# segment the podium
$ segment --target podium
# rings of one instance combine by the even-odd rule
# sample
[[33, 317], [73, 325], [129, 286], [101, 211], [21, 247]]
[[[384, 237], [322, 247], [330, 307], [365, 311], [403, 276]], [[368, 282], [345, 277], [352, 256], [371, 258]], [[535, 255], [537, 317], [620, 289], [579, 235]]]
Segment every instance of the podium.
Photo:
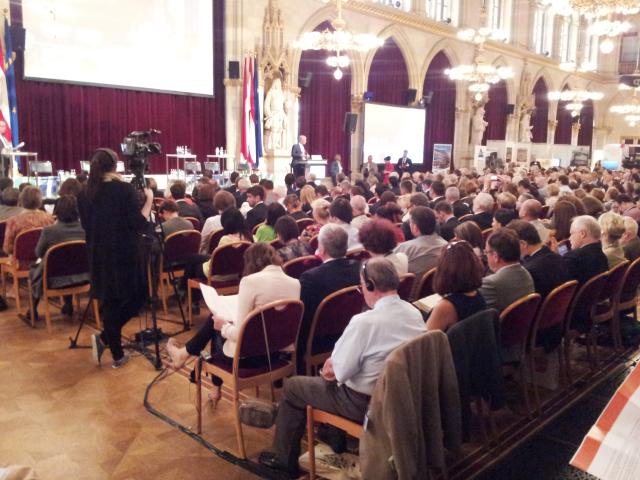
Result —
[[327, 160], [311, 159], [306, 162], [305, 167], [305, 176], [311, 173], [315, 175], [317, 179], [326, 178], [326, 172]]
[[[6, 153], [1, 154], [11, 158], [11, 165], [9, 169], [11, 179], [15, 176], [17, 170], [19, 174], [18, 168], [14, 169], [15, 162], [17, 157], [23, 157], [27, 158], [28, 163], [27, 164], [27, 174], [29, 177], [29, 163], [32, 161], [37, 161], [38, 153], [36, 152], [29, 152], [13, 151]], [[34, 160], [29, 160], [30, 157]]]
[[52, 165], [51, 161], [38, 161], [36, 160], [32, 161], [28, 161], [28, 166], [27, 177], [29, 182], [33, 173], [36, 183], [36, 187], [40, 188], [38, 178], [44, 176], [51, 176], [53, 172]]

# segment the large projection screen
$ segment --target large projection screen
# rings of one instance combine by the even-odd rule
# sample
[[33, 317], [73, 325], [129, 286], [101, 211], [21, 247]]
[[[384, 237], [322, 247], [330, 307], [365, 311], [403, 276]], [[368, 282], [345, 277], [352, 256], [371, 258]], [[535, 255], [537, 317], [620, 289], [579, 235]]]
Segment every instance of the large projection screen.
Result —
[[213, 96], [213, 13], [212, 0], [102, 0], [98, 1], [76, 0], [22, 0], [24, 26], [26, 30], [25, 61], [25, 78], [50, 80], [78, 84], [86, 84]]
[[408, 150], [408, 156], [414, 163], [423, 164], [424, 141], [426, 117], [426, 110], [418, 108], [403, 107], [372, 103], [364, 103], [364, 158], [371, 154], [375, 162], [382, 163], [385, 156], [390, 155], [394, 164], [402, 155], [404, 150]]

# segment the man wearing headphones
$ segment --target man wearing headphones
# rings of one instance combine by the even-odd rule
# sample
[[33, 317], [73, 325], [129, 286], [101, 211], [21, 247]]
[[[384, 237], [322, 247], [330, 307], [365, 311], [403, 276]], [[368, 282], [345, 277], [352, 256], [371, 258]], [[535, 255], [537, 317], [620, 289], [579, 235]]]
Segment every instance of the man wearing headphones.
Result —
[[320, 377], [299, 376], [286, 379], [284, 385], [284, 398], [280, 404], [276, 422], [276, 429], [272, 452], [262, 452], [258, 461], [264, 466], [284, 471], [293, 476], [298, 474], [298, 458], [300, 454], [300, 441], [305, 429], [307, 405], [362, 423], [378, 377], [382, 372], [386, 358], [395, 348], [425, 332], [425, 326], [420, 313], [410, 304], [400, 299], [397, 293], [399, 279], [395, 269], [389, 260], [382, 258], [374, 258], [363, 262], [360, 273], [360, 282], [365, 302], [372, 309], [354, 316], [333, 349], [332, 355], [324, 364]]

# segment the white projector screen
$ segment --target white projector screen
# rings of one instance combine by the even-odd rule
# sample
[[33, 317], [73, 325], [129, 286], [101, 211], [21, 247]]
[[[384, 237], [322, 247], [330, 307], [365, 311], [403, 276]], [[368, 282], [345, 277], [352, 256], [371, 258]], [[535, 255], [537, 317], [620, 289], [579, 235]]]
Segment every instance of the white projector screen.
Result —
[[404, 150], [408, 150], [408, 156], [414, 164], [423, 164], [423, 157], [426, 114], [426, 110], [421, 108], [402, 107], [371, 103], [364, 103], [364, 156], [365, 162], [368, 155], [372, 155], [375, 162], [382, 163], [385, 156], [390, 155], [394, 164], [402, 155]]
[[23, 0], [23, 21], [26, 32], [25, 59], [25, 78], [163, 91], [213, 96], [213, 23], [212, 0]]

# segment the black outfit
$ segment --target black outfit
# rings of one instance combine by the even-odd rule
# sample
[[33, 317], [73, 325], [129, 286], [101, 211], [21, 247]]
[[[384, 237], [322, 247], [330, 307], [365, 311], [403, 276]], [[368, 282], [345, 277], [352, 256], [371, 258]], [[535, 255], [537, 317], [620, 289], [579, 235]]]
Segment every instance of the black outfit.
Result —
[[595, 242], [574, 250], [567, 252], [562, 258], [571, 278], [577, 280], [580, 286], [596, 275], [608, 270], [608, 260], [602, 249], [601, 242]]
[[305, 272], [300, 276], [301, 290], [300, 297], [305, 306], [303, 318], [298, 337], [297, 356], [299, 373], [304, 370], [304, 358], [310, 327], [317, 308], [323, 299], [332, 293], [343, 288], [356, 285], [360, 283], [360, 261], [343, 258], [331, 260]]
[[404, 235], [405, 241], [407, 241], [411, 240], [415, 238], [411, 232], [410, 225], [409, 221], [408, 220], [404, 222], [403, 221], [401, 228]]
[[452, 204], [453, 212], [454, 216], [458, 218], [465, 215], [472, 213], [470, 207], [465, 203], [460, 200], [458, 200]]
[[[439, 225], [440, 235], [447, 241], [451, 241], [455, 235], [454, 230], [459, 224], [459, 220], [454, 216], [450, 218], [444, 223]], [[403, 230], [404, 232], [404, 227]]]
[[205, 222], [209, 218], [217, 215], [217, 211], [214, 208], [212, 199], [205, 201], [197, 201], [197, 205]]
[[203, 216], [198, 206], [194, 204], [191, 204], [184, 200], [180, 200], [176, 201], [178, 212], [179, 216], [184, 217], [194, 217], [198, 219], [201, 223], [205, 222]]
[[267, 208], [265, 204], [261, 202], [248, 211], [246, 217], [246, 224], [250, 232], [257, 225], [264, 222], [266, 218]]
[[398, 159], [396, 166], [396, 170], [400, 175], [400, 176], [405, 172], [411, 172], [412, 167], [412, 163], [411, 159], [402, 157], [402, 158]]
[[430, 201], [429, 206], [432, 209], [434, 209], [436, 204], [440, 202], [445, 200], [445, 197], [443, 196], [439, 196]]
[[492, 227], [493, 215], [488, 212], [480, 212], [482, 213], [475, 214], [466, 221], [473, 221], [479, 226], [481, 230], [484, 230]]
[[238, 209], [241, 208], [242, 204], [246, 201], [247, 196], [246, 191], [244, 192], [235, 191], [233, 193], [236, 201], [236, 205]]
[[292, 157], [291, 166], [293, 175], [297, 178], [301, 176], [305, 176], [305, 171], [306, 159], [307, 155], [303, 148], [304, 148], [301, 144], [297, 143], [292, 146], [291, 157]]
[[571, 279], [567, 266], [562, 260], [561, 256], [553, 252], [548, 247], [544, 246], [532, 255], [528, 256], [523, 259], [523, 266], [531, 275], [534, 282], [535, 292], [540, 294], [543, 300], [545, 299], [552, 290]]
[[469, 296], [462, 293], [454, 293], [446, 295], [444, 298], [452, 303], [458, 317], [458, 321], [464, 320], [481, 311], [486, 309], [486, 303], [482, 295], [478, 291], [475, 296]]
[[310, 218], [304, 211], [300, 210], [289, 214], [293, 219], [297, 221], [297, 220], [304, 219], [308, 219]]
[[89, 262], [91, 274], [91, 289], [93, 297], [102, 301], [104, 329], [101, 335], [102, 341], [109, 346], [115, 362], [124, 356], [121, 344], [121, 330], [125, 323], [137, 314], [147, 297], [147, 287], [145, 271], [145, 257], [142, 233], [150, 227], [146, 219], [142, 216], [137, 193], [134, 187], [130, 184], [115, 180], [103, 182], [93, 199], [89, 199], [84, 192], [79, 197], [79, 202], [82, 225], [86, 233], [89, 255]]

